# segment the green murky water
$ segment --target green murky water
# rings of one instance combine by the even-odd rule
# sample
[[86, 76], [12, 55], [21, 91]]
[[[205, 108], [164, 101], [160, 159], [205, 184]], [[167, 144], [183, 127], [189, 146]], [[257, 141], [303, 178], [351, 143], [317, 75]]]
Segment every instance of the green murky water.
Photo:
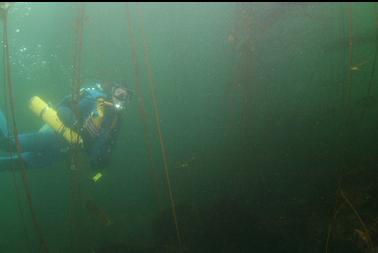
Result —
[[[88, 3], [14, 3], [8, 11], [8, 37], [16, 121], [19, 132], [37, 131], [43, 123], [27, 108], [30, 97], [37, 95], [54, 105], [72, 91], [79, 56], [80, 62], [80, 83], [90, 80], [126, 81], [137, 92], [124, 114], [125, 121], [109, 167], [99, 183], [91, 182], [92, 172], [83, 166], [73, 172], [64, 161], [50, 167], [26, 171], [29, 191], [25, 190], [21, 172], [2, 172], [0, 178], [0, 252], [86, 252], [90, 253], [141, 252], [377, 252], [378, 218], [377, 194], [378, 136], [378, 97], [376, 68], [378, 9], [375, 3], [344, 4], [336, 3]], [[8, 107], [5, 80], [2, 80], [0, 106], [4, 112]], [[34, 223], [26, 193], [30, 192], [36, 219]], [[172, 208], [166, 172], [169, 177], [174, 204]], [[176, 212], [177, 222], [175, 226], [172, 210]], [[82, 39], [81, 47], [76, 47], [80, 35]]]

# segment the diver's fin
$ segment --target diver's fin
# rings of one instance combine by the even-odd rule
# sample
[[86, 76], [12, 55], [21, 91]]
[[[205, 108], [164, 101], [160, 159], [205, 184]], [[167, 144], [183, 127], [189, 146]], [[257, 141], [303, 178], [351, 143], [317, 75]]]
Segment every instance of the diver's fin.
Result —
[[8, 133], [7, 123], [6, 119], [2, 111], [0, 109], [0, 139], [8, 136], [9, 132]]

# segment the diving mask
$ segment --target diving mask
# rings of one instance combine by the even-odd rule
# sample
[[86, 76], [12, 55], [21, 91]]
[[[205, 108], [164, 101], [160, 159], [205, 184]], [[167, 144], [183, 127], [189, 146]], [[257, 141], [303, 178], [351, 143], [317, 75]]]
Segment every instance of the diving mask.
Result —
[[114, 87], [112, 91], [112, 98], [113, 106], [116, 111], [120, 111], [124, 109], [126, 102], [128, 102], [131, 98], [132, 94], [131, 91], [123, 87], [121, 87], [117, 86], [119, 87]]

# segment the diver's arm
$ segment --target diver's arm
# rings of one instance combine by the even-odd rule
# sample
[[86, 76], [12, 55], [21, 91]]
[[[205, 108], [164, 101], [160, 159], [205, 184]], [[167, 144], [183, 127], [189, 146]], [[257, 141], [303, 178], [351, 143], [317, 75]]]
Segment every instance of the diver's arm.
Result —
[[66, 127], [71, 127], [74, 125], [75, 121], [75, 117], [73, 112], [71, 108], [72, 104], [72, 96], [67, 94], [59, 104], [56, 111], [57, 111], [57, 115], [58, 117], [63, 123]]
[[66, 95], [58, 105], [58, 107], [71, 107], [72, 101], [72, 97], [71, 95], [67, 95], [67, 97]]
[[96, 101], [92, 111], [84, 122], [83, 129], [85, 131], [85, 135], [90, 139], [87, 139], [90, 146], [87, 147], [89, 159], [92, 168], [96, 170], [101, 169], [107, 165], [108, 161], [108, 153], [110, 152], [109, 137], [109, 133], [108, 129], [103, 126], [105, 115], [105, 102], [104, 98], [100, 97]]
[[103, 98], [98, 98], [96, 101], [93, 109], [85, 121], [83, 126], [92, 138], [97, 138], [99, 135], [102, 128], [102, 124], [104, 119], [105, 113], [105, 106], [104, 102], [105, 102]]
[[[73, 96], [69, 95], [62, 100], [58, 106], [57, 110], [57, 114], [65, 126], [70, 128], [74, 126], [77, 122], [78, 121], [77, 116], [75, 112], [75, 106], [73, 103], [72, 97]], [[96, 108], [95, 104], [97, 103], [93, 100], [91, 100], [87, 93], [86, 94], [84, 90], [81, 94], [81, 97], [79, 102], [77, 105], [77, 112], [79, 115], [78, 117], [80, 118], [88, 111], [88, 108], [92, 108], [92, 107]]]
[[92, 114], [93, 121], [97, 128], [100, 129], [104, 118], [105, 112], [105, 102], [104, 98], [101, 98], [101, 97], [96, 100], [96, 105], [94, 110]]
[[89, 161], [92, 168], [92, 169], [96, 170], [100, 170], [104, 169], [108, 166], [111, 150], [111, 145], [107, 136], [106, 135], [102, 135], [97, 138], [94, 144], [90, 147], [89, 154]]
[[102, 129], [100, 134], [95, 140], [93, 144], [89, 149], [89, 158], [92, 168], [96, 170], [100, 170], [105, 168], [108, 166], [113, 148], [115, 144], [120, 131], [121, 120], [117, 116], [113, 121], [115, 125], [112, 125], [111, 129], [108, 128]]
[[59, 106], [57, 110], [57, 115], [60, 120], [61, 120], [64, 125], [64, 126], [69, 128], [73, 127], [76, 121], [76, 118], [71, 108], [64, 106]]

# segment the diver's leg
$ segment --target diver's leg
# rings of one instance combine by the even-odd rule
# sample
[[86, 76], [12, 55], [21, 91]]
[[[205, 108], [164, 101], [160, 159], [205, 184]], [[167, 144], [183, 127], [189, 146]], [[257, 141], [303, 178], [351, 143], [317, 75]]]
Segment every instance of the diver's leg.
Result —
[[2, 111], [0, 109], [0, 150], [4, 150], [8, 149], [10, 143], [9, 142], [7, 137], [8, 135], [7, 122], [4, 115]]
[[5, 171], [9, 171], [14, 169], [18, 169], [22, 168], [23, 164], [21, 163], [25, 162], [24, 164], [27, 168], [27, 160], [26, 160], [29, 155], [28, 153], [22, 153], [21, 156], [22, 160], [20, 161], [17, 155], [18, 154], [7, 155], [9, 156], [4, 156], [0, 157], [0, 172]]
[[0, 157], [0, 172], [2, 171], [11, 170], [16, 163], [17, 161], [17, 157]]
[[[65, 143], [62, 137], [55, 133], [55, 131], [49, 127], [43, 127], [40, 131], [31, 133], [19, 134], [19, 141], [21, 146], [22, 152], [37, 152], [49, 150], [54, 149], [60, 149]], [[16, 151], [15, 138], [10, 136], [7, 125], [6, 119], [2, 111], [0, 109], [0, 150], [5, 151]]]
[[13, 149], [14, 147], [8, 137], [9, 132], [8, 131], [7, 121], [5, 118], [4, 114], [0, 109], [0, 150], [6, 150]]
[[2, 151], [15, 150], [15, 146], [13, 142], [8, 138], [6, 137], [1, 137], [0, 135], [0, 150]]
[[28, 133], [19, 135], [19, 139], [21, 147], [23, 152], [48, 152], [54, 150], [58, 150], [63, 148], [68, 145], [63, 138], [63, 137], [57, 134], [53, 129], [49, 128], [42, 131], [32, 133]]
[[6, 156], [0, 157], [0, 172], [14, 169], [18, 170], [23, 168], [28, 169], [42, 168], [50, 166], [59, 160], [63, 159], [67, 154], [64, 152], [53, 152], [41, 153], [37, 153], [27, 152], [21, 153], [21, 162], [19, 159], [17, 153], [10, 156]]
[[[20, 134], [19, 133], [18, 138], [21, 148], [21, 152], [36, 151], [46, 146], [45, 144], [48, 140], [48, 136], [44, 134], [40, 134], [39, 132], [34, 132], [36, 133], [32, 133]], [[14, 136], [10, 136], [12, 137], [0, 137], [0, 150], [2, 151], [9, 152], [9, 153], [13, 152], [13, 153], [17, 151], [16, 142]]]
[[[31, 133], [19, 134], [19, 141], [21, 148], [21, 152], [31, 152], [35, 153], [40, 152], [46, 152], [54, 150], [59, 150], [68, 145], [63, 138], [59, 135], [51, 128], [45, 128], [41, 131]], [[11, 151], [15, 152], [16, 150], [15, 140], [14, 136], [9, 138], [4, 138], [0, 143], [0, 150], [7, 151]]]
[[7, 122], [5, 117], [2, 111], [0, 109], [0, 139], [3, 138], [5, 138], [8, 134]]

